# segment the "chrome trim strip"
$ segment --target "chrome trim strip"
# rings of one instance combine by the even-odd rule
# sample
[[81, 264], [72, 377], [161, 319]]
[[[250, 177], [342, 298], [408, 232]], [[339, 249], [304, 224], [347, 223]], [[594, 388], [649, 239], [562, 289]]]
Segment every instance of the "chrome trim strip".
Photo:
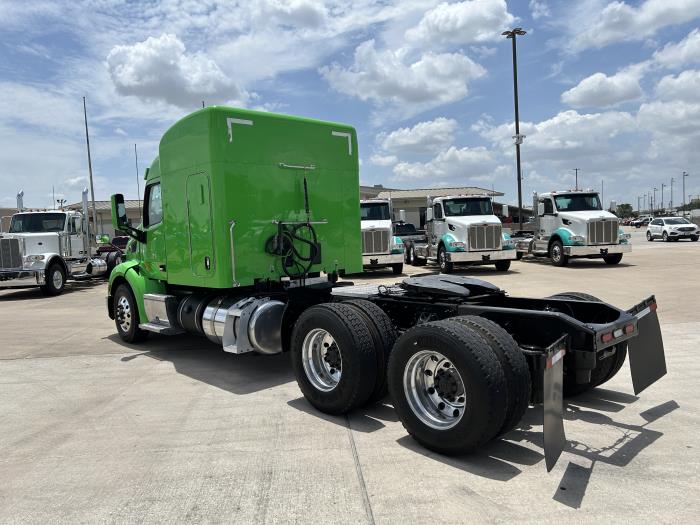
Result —
[[230, 249], [231, 262], [232, 276], [232, 286], [237, 288], [241, 284], [236, 280], [235, 263], [234, 237], [234, 228], [236, 224], [236, 220], [229, 220], [230, 229], [229, 227]]

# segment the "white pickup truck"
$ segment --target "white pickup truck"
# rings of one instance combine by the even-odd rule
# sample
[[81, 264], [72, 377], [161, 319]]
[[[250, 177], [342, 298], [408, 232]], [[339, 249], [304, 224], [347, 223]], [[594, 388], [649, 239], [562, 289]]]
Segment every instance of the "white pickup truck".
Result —
[[84, 198], [83, 212], [68, 210], [38, 211], [21, 211], [12, 216], [8, 233], [0, 233], [0, 288], [39, 286], [46, 295], [57, 295], [63, 292], [67, 280], [107, 276], [113, 267], [121, 261], [121, 251], [111, 251], [99, 255], [91, 254], [87, 221], [86, 203]]
[[403, 273], [404, 253], [404, 243], [400, 238], [393, 235], [391, 211], [391, 204], [389, 200], [383, 199], [372, 199], [360, 201], [363, 263], [364, 269], [374, 269], [391, 267], [395, 275]]
[[598, 193], [593, 191], [570, 190], [537, 194], [533, 195], [534, 230], [516, 237], [516, 248], [519, 258], [525, 255], [540, 257], [549, 257], [554, 266], [566, 266], [571, 258], [602, 258], [607, 264], [614, 265], [620, 262], [624, 253], [631, 251], [630, 235], [623, 232], [618, 217], [602, 208]]
[[455, 264], [464, 263], [472, 265], [484, 265], [493, 264], [498, 271], [507, 271], [510, 267], [511, 261], [517, 257], [509, 235], [503, 231], [501, 221], [494, 215], [491, 197], [486, 195], [461, 195], [440, 197], [429, 199], [426, 214], [426, 224], [427, 242], [410, 244], [407, 259], [415, 265], [422, 265], [429, 261], [438, 263], [443, 273], [452, 273]]

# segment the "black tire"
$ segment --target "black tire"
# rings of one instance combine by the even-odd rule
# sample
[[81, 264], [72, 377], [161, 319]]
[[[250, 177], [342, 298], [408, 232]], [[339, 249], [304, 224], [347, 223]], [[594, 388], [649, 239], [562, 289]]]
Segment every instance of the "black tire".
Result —
[[380, 400], [386, 396], [388, 392], [387, 381], [387, 369], [389, 357], [396, 340], [397, 334], [394, 326], [388, 315], [378, 305], [366, 300], [359, 299], [342, 302], [353, 307], [364, 317], [368, 327], [370, 328], [375, 345], [375, 350], [377, 366], [376, 379], [375, 385], [369, 398], [366, 404], [371, 404]]
[[[564, 396], [568, 397], [580, 394], [604, 383], [616, 375], [624, 363], [627, 355], [627, 343], [621, 343], [615, 346], [615, 354], [601, 360], [597, 360], [596, 366], [591, 372], [591, 377], [589, 381], [585, 383], [576, 383], [575, 371], [564, 375]], [[600, 298], [581, 292], [565, 292], [548, 297], [558, 299], [570, 299], [588, 301], [601, 302]]]
[[647, 230], [646, 235], [646, 237], [647, 241], [652, 242], [653, 242], [654, 238], [649, 230]]
[[511, 260], [500, 260], [495, 263], [495, 268], [496, 270], [501, 272], [506, 271], [508, 271], [511, 265]]
[[518, 251], [517, 253], [516, 251], [516, 260], [522, 260], [523, 256], [523, 252]]
[[412, 253], [412, 246], [405, 246], [404, 259], [405, 264], [411, 265], [413, 264]]
[[412, 265], [417, 266], [423, 266], [427, 263], [426, 259], [421, 258], [416, 255], [414, 246], [412, 244], [410, 248], [411, 253]]
[[445, 247], [441, 245], [438, 249], [438, 262], [440, 269], [442, 273], [449, 274], [453, 273], [454, 269], [454, 264], [446, 259], [446, 251]]
[[401, 275], [403, 272], [403, 263], [398, 263], [400, 264], [393, 264], [391, 265], [393, 274], [396, 275]]
[[45, 284], [41, 286], [42, 293], [49, 296], [56, 296], [61, 294], [65, 290], [66, 272], [62, 264], [56, 261], [51, 263], [45, 273]]
[[665, 242], [669, 242], [670, 240], [668, 235], [667, 232], [664, 231], [662, 235], [662, 240]]
[[569, 260], [568, 256], [565, 255], [563, 249], [563, 245], [561, 241], [556, 238], [550, 245], [549, 254], [550, 252], [550, 259], [553, 265], [560, 267], [564, 267], [568, 264]]
[[128, 343], [137, 343], [147, 339], [149, 332], [143, 330], [139, 328], [140, 318], [136, 301], [131, 288], [126, 284], [121, 284], [117, 288], [113, 297], [113, 301], [115, 317], [115, 324], [119, 335], [122, 340]]
[[611, 265], [616, 265], [620, 263], [623, 257], [623, 253], [618, 253], [614, 254], [611, 254], [603, 257], [606, 264]]
[[691, 242], [697, 242], [699, 240], [700, 236], [691, 236], [690, 238]]
[[[389, 391], [399, 418], [409, 434], [426, 448], [445, 454], [463, 454], [474, 450], [494, 437], [501, 430], [506, 414], [507, 403], [504, 372], [496, 356], [480, 335], [471, 329], [454, 321], [444, 320], [422, 324], [409, 329], [398, 339], [390, 356], [388, 375]], [[418, 359], [423, 351], [438, 352], [449, 361], [446, 366], [451, 365], [457, 370], [464, 384], [464, 408], [451, 427], [435, 428], [427, 424], [416, 413], [409, 402], [409, 397], [414, 391], [407, 393], [404, 387], [404, 373], [407, 367], [414, 359]], [[434, 388], [431, 395], [437, 395]]]
[[106, 258], [107, 270], [103, 276], [108, 280], [112, 271], [116, 266], [122, 262], [122, 256], [121, 252], [115, 251], [108, 253]]
[[528, 407], [531, 395], [531, 377], [526, 359], [515, 340], [503, 327], [488, 319], [477, 316], [459, 316], [448, 319], [464, 325], [474, 330], [486, 341], [498, 359], [503, 370], [505, 378], [506, 394], [508, 399], [505, 419], [498, 435], [502, 435], [510, 431], [519, 423]]
[[[306, 399], [320, 411], [330, 414], [342, 414], [365, 404], [373, 392], [377, 378], [377, 360], [375, 344], [370, 327], [364, 316], [356, 308], [349, 305], [327, 303], [310, 307], [301, 314], [294, 326], [291, 339], [291, 356], [294, 373], [298, 384]], [[341, 375], [334, 387], [325, 391], [316, 386], [308, 376], [304, 364], [303, 347], [305, 339], [315, 329], [323, 330], [333, 338], [335, 346], [329, 347], [336, 350], [341, 360]]]

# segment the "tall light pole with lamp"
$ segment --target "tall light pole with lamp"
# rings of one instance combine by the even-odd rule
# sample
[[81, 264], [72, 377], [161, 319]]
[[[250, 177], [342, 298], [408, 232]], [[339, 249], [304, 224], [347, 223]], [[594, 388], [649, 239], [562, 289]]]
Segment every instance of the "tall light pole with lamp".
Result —
[[514, 94], [515, 122], [515, 134], [513, 137], [516, 150], [517, 185], [518, 197], [518, 216], [519, 230], [523, 229], [522, 212], [522, 175], [521, 168], [520, 147], [525, 136], [520, 134], [519, 123], [519, 108], [518, 93], [517, 70], [517, 56], [516, 37], [525, 35], [527, 33], [521, 28], [515, 28], [509, 31], [505, 31], [501, 34], [512, 40], [512, 52], [513, 72]]
[[685, 180], [689, 175], [687, 172], [683, 171], [682, 174], [683, 195], [683, 212], [685, 215], [685, 202], [686, 204], [685, 197]]

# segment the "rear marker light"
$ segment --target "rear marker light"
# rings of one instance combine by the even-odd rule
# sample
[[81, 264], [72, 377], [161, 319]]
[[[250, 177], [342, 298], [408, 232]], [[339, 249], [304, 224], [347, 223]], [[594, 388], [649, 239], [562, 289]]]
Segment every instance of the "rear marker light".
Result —
[[657, 310], [657, 303], [654, 302], [649, 305], [649, 308], [652, 313], [653, 312]]
[[611, 331], [610, 333], [606, 333], [602, 335], [601, 339], [603, 343], [607, 343], [613, 340], [613, 334]]
[[629, 334], [633, 332], [634, 330], [634, 325], [630, 324], [629, 324], [624, 327], [624, 332], [625, 334]]

